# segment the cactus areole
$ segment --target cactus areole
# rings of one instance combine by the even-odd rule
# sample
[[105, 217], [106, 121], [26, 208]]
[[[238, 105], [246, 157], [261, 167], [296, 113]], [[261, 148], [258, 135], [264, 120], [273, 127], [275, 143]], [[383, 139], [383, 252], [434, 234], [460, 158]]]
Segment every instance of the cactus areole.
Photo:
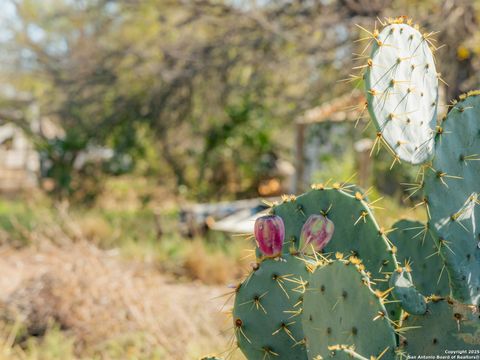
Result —
[[265, 256], [272, 257], [280, 255], [282, 251], [282, 248], [285, 237], [285, 228], [284, 223], [281, 217], [274, 215], [261, 216], [256, 220], [254, 230], [256, 241], [260, 250]]
[[333, 235], [334, 230], [334, 226], [333, 222], [323, 215], [319, 215], [313, 214], [307, 220], [303, 226], [301, 232], [300, 242], [302, 251], [308, 251], [312, 249], [316, 251], [321, 251], [328, 243], [331, 239]]

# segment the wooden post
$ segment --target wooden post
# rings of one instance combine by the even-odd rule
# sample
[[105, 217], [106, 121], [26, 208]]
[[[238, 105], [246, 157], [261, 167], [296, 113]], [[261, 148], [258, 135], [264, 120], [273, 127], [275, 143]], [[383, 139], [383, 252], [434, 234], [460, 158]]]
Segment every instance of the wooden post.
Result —
[[357, 172], [358, 170], [358, 185], [364, 189], [366, 189], [369, 185], [370, 179], [372, 172], [372, 164], [370, 154], [373, 144], [373, 140], [366, 138], [358, 141], [354, 144]]
[[154, 210], [153, 215], [154, 215], [154, 219], [156, 234], [156, 239], [158, 242], [161, 241], [164, 233], [161, 218], [161, 212], [158, 210]]
[[296, 171], [295, 182], [295, 191], [298, 195], [304, 191], [304, 186], [305, 178], [304, 180], [305, 158], [304, 147], [305, 137], [305, 133], [306, 125], [301, 122], [296, 122], [296, 152], [295, 167]]

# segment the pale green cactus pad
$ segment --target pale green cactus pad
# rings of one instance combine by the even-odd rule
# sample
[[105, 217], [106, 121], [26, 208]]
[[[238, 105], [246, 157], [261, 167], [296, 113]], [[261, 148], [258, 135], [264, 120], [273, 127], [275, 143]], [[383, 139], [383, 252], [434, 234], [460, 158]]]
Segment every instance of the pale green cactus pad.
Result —
[[[395, 334], [386, 314], [386, 310], [381, 301], [369, 286], [369, 280], [365, 273], [359, 270], [355, 265], [345, 261], [336, 261], [317, 269], [312, 276], [304, 294], [302, 321], [310, 360], [320, 358], [327, 359], [331, 354], [332, 346], [339, 345], [353, 345], [358, 353], [377, 356], [386, 351], [381, 359], [393, 359], [396, 346]], [[348, 353], [334, 351], [337, 357], [348, 359]]]
[[428, 35], [423, 35], [413, 27], [403, 23], [393, 23], [386, 26], [379, 34], [373, 33], [373, 45], [371, 57], [368, 61], [364, 77], [369, 113], [378, 130], [378, 138], [383, 140], [399, 159], [412, 164], [419, 164], [427, 161], [433, 157], [434, 135], [436, 125], [438, 92], [438, 78], [432, 53], [429, 47]]
[[428, 303], [428, 312], [424, 315], [411, 315], [404, 321], [403, 326], [407, 331], [403, 334], [407, 337], [401, 341], [403, 350], [408, 354], [413, 355], [446, 355], [445, 351], [466, 350], [480, 349], [480, 322], [478, 308], [472, 306], [468, 306], [448, 300], [439, 300], [441, 301]]
[[236, 294], [233, 312], [234, 329], [238, 345], [246, 357], [250, 360], [262, 360], [267, 358], [301, 360], [306, 360], [306, 349], [303, 341], [304, 337], [301, 324], [300, 315], [303, 296], [303, 287], [310, 275], [306, 261], [292, 255], [284, 254], [280, 259], [266, 259], [259, 264], [257, 269], [253, 271], [239, 287]]
[[450, 295], [450, 290], [448, 280], [448, 275], [442, 258], [438, 252], [438, 247], [434, 232], [425, 225], [418, 221], [404, 220], [400, 220], [392, 226], [393, 231], [389, 234], [389, 238], [397, 249], [397, 259], [401, 265], [412, 269], [411, 276], [415, 285], [419, 292], [426, 296], [434, 294], [444, 296]]
[[431, 226], [439, 234], [439, 245], [441, 253], [445, 260], [450, 276], [452, 292], [456, 299], [469, 304], [480, 305], [480, 211], [478, 206], [480, 189], [480, 97], [478, 92], [473, 92], [467, 96], [462, 96], [461, 100], [456, 102], [443, 122], [437, 136], [435, 148], [435, 157], [431, 168], [426, 171], [425, 182], [424, 186], [431, 218], [430, 222]]

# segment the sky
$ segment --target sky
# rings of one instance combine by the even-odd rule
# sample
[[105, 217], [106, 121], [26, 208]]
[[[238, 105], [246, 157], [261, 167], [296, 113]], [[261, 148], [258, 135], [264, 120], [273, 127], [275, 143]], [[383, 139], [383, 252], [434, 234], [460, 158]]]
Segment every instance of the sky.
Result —
[[0, 0], [0, 41], [4, 41], [9, 39], [10, 33], [6, 30], [5, 25], [7, 22], [11, 22], [15, 17], [15, 9], [14, 7], [9, 0]]

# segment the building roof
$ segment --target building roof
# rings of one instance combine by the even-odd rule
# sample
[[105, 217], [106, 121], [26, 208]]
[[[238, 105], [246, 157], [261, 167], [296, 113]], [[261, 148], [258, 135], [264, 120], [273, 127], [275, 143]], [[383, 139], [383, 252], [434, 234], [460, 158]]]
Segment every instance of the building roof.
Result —
[[361, 90], [356, 89], [352, 93], [346, 94], [314, 108], [308, 110], [301, 116], [296, 119], [296, 124], [310, 124], [326, 122], [333, 122], [356, 121], [362, 115], [362, 111], [365, 107], [366, 99]]

